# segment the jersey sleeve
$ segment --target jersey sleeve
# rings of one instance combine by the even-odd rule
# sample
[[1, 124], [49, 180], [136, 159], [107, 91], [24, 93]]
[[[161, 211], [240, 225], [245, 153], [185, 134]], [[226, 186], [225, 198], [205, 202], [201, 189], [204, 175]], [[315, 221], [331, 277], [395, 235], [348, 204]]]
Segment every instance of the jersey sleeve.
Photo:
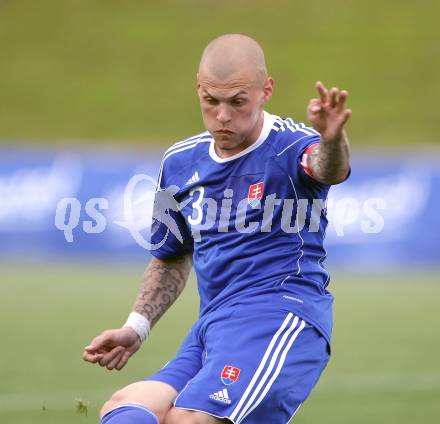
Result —
[[314, 147], [320, 143], [320, 135], [312, 129], [306, 128], [296, 132], [286, 140], [283, 140], [284, 149], [279, 153], [283, 157], [290, 174], [296, 182], [307, 186], [328, 187], [328, 185], [321, 183], [313, 178], [312, 172], [307, 166], [307, 156]]
[[[302, 176], [304, 180], [308, 180], [314, 183], [319, 184], [326, 186], [326, 184], [320, 183], [314, 179], [312, 170], [309, 168], [307, 163], [308, 161], [308, 156], [312, 151], [315, 147], [319, 145], [319, 141], [307, 145], [309, 146], [304, 149], [304, 150], [301, 155], [300, 160], [300, 167], [304, 173]], [[347, 174], [343, 181], [345, 181], [350, 177], [351, 173], [351, 168], [350, 166]]]
[[179, 203], [176, 199], [176, 195], [180, 189], [177, 185], [167, 185], [167, 170], [163, 163], [159, 174], [158, 187], [155, 196], [153, 210], [150, 241], [150, 253], [155, 257], [161, 259], [168, 259], [188, 254], [193, 252], [193, 239], [188, 229], [184, 218], [181, 213]]
[[[301, 183], [306, 186], [313, 186], [317, 188], [328, 188], [330, 185], [318, 181], [314, 178], [311, 170], [307, 165], [307, 158], [310, 153], [320, 142], [320, 134], [313, 130], [314, 129], [306, 128], [308, 134], [301, 136], [295, 140], [290, 141], [292, 147], [287, 150], [288, 154], [287, 160], [288, 162], [288, 166], [292, 173], [292, 175], [296, 181]], [[345, 180], [350, 176], [351, 170], [349, 170], [348, 174], [345, 179]]]

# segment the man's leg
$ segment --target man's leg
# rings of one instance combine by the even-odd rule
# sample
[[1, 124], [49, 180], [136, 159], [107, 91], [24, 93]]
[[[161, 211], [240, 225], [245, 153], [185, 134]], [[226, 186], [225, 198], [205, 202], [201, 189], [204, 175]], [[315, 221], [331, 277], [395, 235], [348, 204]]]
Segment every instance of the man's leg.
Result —
[[109, 401], [105, 403], [101, 411], [101, 424], [161, 424], [165, 423], [165, 417], [171, 408], [178, 392], [182, 390], [185, 386], [198, 372], [202, 365], [202, 349], [199, 343], [193, 326], [175, 357], [160, 370], [146, 380], [134, 383], [116, 392]]
[[102, 424], [163, 424], [165, 421], [165, 417], [172, 406], [173, 401], [177, 394], [176, 390], [169, 384], [157, 381], [142, 381], [131, 384], [113, 394], [110, 400], [105, 403], [101, 410], [100, 415]]

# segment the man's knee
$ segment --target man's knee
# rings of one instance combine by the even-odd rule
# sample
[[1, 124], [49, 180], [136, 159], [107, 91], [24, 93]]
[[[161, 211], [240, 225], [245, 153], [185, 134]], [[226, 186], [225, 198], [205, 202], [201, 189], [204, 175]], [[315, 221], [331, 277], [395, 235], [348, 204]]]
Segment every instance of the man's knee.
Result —
[[194, 411], [184, 410], [186, 409], [171, 408], [169, 412], [165, 415], [165, 424], [219, 424], [229, 422], [229, 421], [216, 418], [208, 414]]
[[149, 409], [158, 419], [160, 423], [163, 423], [166, 415], [172, 406], [172, 403], [177, 393], [172, 387], [165, 383], [150, 381], [136, 382], [114, 393], [110, 399], [105, 403], [101, 409], [100, 414], [101, 418], [110, 411], [125, 404], [139, 404]]
[[109, 400], [104, 403], [100, 411], [100, 418], [101, 418], [107, 413], [111, 410], [115, 408], [119, 405], [130, 402], [129, 401], [125, 399], [127, 398], [126, 394], [123, 389], [121, 389], [113, 394]]

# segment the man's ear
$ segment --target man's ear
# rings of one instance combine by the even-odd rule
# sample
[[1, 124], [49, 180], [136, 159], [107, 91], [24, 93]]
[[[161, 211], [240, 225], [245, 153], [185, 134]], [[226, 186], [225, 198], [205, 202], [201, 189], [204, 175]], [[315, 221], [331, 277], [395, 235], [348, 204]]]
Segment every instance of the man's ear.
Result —
[[265, 103], [269, 101], [273, 93], [273, 90], [275, 82], [271, 76], [267, 77], [264, 83], [263, 90], [264, 97], [264, 101]]

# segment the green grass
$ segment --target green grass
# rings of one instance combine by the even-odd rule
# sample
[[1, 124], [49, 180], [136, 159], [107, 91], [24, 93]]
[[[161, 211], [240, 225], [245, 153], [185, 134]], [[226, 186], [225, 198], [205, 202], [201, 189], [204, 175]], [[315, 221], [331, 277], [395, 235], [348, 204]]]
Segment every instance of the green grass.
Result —
[[[82, 361], [82, 349], [97, 333], [106, 328], [117, 327], [124, 321], [136, 293], [142, 266], [101, 267], [88, 265], [10, 266], [3, 264], [0, 271], [0, 332], [2, 365], [0, 369], [0, 422], [15, 424], [66, 423], [94, 423], [100, 406], [113, 391], [156, 370], [171, 358], [197, 314], [197, 302], [193, 280], [171, 311], [158, 325], [147, 343], [122, 372], [110, 372]], [[440, 285], [435, 273], [391, 277], [364, 277], [345, 275], [333, 278], [332, 289], [336, 296], [335, 315], [334, 353], [329, 366], [316, 389], [297, 415], [295, 423], [308, 424], [321, 422], [342, 424], [437, 423], [440, 410], [438, 400], [440, 396], [440, 333], [438, 312]], [[88, 416], [77, 414], [75, 397], [90, 403]]]
[[354, 146], [413, 145], [437, 142], [437, 105], [440, 94], [440, 56], [438, 46], [438, 20], [440, 4], [437, 0], [403, 0], [399, 2], [372, 0], [318, 2], [278, 0], [269, 5], [266, 1], [226, 0], [219, 2], [167, 0], [161, 2], [81, 0], [73, 1], [39, 0], [7, 1], [0, 1], [0, 141], [25, 140], [60, 142], [67, 140], [89, 144], [89, 140], [122, 140], [126, 142], [167, 146], [173, 141], [189, 136], [203, 127], [195, 94], [195, 75], [201, 52], [208, 41], [224, 32], [241, 32], [257, 37], [265, 49], [269, 68], [277, 83], [275, 94], [267, 110], [304, 120], [307, 101], [315, 95], [314, 84], [317, 79], [349, 89], [351, 93], [350, 105], [355, 111], [349, 127]]

